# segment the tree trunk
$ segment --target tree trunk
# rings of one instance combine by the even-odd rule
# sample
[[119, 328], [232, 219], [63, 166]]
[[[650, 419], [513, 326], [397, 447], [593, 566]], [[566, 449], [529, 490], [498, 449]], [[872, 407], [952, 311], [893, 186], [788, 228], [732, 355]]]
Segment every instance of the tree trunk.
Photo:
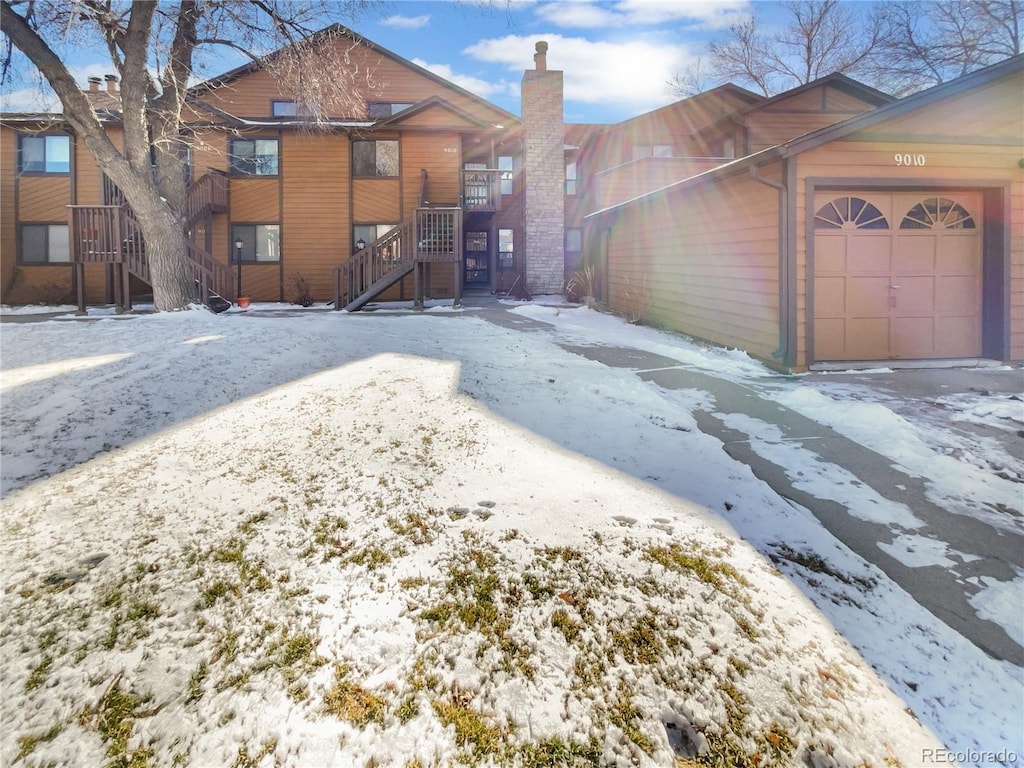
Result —
[[161, 205], [152, 210], [142, 211], [134, 209], [145, 239], [145, 250], [153, 291], [155, 311], [171, 311], [183, 309], [200, 301], [199, 291], [191, 271], [186, 234], [174, 214], [167, 205]]

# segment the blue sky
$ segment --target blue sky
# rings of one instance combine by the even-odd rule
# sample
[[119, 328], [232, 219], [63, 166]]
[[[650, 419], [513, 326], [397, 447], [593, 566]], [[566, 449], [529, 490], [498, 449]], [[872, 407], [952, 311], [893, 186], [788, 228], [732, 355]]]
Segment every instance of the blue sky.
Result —
[[[337, 19], [382, 46], [519, 115], [520, 111], [520, 86], [523, 70], [533, 67], [534, 42], [542, 39], [549, 42], [548, 67], [564, 71], [566, 122], [617, 122], [674, 101], [666, 82], [704, 52], [708, 40], [755, 6], [748, 0], [472, 0], [443, 2], [407, 0], [384, 3], [379, 12], [356, 21]], [[4, 89], [4, 110], [35, 110], [44, 106], [26, 78]], [[84, 86], [87, 76], [106, 74], [112, 67], [100, 54], [78, 51], [72, 59], [73, 73]], [[241, 59], [225, 58], [210, 64], [208, 74], [218, 74], [242, 63]], [[758, 3], [759, 16], [771, 11], [772, 3]]]

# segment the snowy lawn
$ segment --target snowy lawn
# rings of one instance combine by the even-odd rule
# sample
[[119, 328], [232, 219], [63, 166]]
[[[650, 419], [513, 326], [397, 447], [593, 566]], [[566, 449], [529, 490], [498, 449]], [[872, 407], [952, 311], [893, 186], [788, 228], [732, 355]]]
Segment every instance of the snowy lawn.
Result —
[[522, 313], [554, 323], [558, 331], [516, 332], [462, 313], [392, 317], [312, 313], [185, 314], [3, 325], [2, 603], [2, 764], [100, 766], [431, 766], [435, 765], [916, 766], [949, 759], [948, 750], [1020, 751], [1020, 671], [991, 661], [827, 535], [807, 512], [786, 503], [697, 429], [687, 406], [702, 393], [673, 393], [562, 350], [558, 341], [649, 345], [723, 375], [774, 378], [742, 355], [706, 349], [586, 311], [527, 306]]

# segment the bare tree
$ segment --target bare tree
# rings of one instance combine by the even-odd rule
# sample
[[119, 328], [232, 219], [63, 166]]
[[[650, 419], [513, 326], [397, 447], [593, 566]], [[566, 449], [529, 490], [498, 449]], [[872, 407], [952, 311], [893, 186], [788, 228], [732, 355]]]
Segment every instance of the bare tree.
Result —
[[956, 78], [976, 69], [1020, 53], [1022, 49], [1022, 26], [1024, 22], [1024, 4], [1019, 0], [948, 0], [934, 3], [902, 2], [887, 4], [881, 8], [880, 17], [889, 30], [885, 40], [876, 51], [869, 72], [878, 86], [897, 94], [904, 94]]
[[[752, 16], [730, 27], [724, 38], [708, 45], [708, 68], [703, 74], [714, 83], [734, 81], [770, 95], [837, 71], [862, 79], [882, 90], [900, 95], [946, 81], [1021, 52], [1024, 33], [1024, 0], [937, 0], [933, 2], [852, 3], [841, 0], [792, 0], [774, 5], [785, 15], [784, 27], [773, 32], [763, 16], [767, 3], [756, 6], [761, 15]], [[676, 96], [692, 96], [693, 77], [688, 72], [677, 75], [669, 84]]]
[[[66, 122], [94, 157], [104, 172], [122, 191], [137, 216], [146, 244], [156, 311], [183, 309], [198, 299], [198, 290], [190, 275], [183, 211], [187, 194], [186, 171], [191, 117], [196, 114], [188, 103], [197, 60], [207, 49], [232, 48], [266, 67], [307, 109], [311, 126], [327, 115], [360, 117], [366, 110], [355, 81], [366, 74], [357, 70], [337, 27], [312, 35], [312, 25], [322, 26], [328, 18], [351, 17], [375, 5], [374, 0], [327, 0], [321, 5], [273, 0], [180, 0], [175, 3], [115, 0], [1, 0], [0, 25], [7, 41], [3, 75], [7, 81], [13, 46], [38, 69], [60, 100]], [[86, 94], [79, 87], [59, 53], [69, 44], [105, 49], [121, 81], [120, 106], [123, 137], [120, 147], [112, 142]], [[278, 49], [276, 54], [259, 57], [259, 53]]]
[[[801, 85], [833, 72], [856, 73], [865, 68], [874, 50], [884, 38], [885, 28], [877, 14], [866, 12], [855, 4], [832, 0], [792, 0], [779, 4], [787, 20], [782, 28], [770, 33], [760, 31], [768, 27], [756, 14], [730, 26], [726, 39], [709, 44], [709, 70], [717, 80], [749, 85], [767, 95]], [[676, 93], [686, 95], [686, 78], [678, 75], [672, 84]]]

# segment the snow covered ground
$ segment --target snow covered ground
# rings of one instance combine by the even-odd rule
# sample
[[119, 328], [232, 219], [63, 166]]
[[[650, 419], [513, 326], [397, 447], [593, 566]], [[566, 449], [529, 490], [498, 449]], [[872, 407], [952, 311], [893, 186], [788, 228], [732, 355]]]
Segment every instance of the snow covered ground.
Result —
[[[990, 659], [827, 533], [809, 512], [782, 499], [698, 429], [691, 412], [711, 395], [667, 390], [564, 350], [561, 344], [607, 344], [649, 350], [714, 375], [744, 382], [885, 455], [891, 449], [929, 480], [937, 499], [967, 494], [1020, 510], [1020, 485], [985, 470], [995, 462], [1020, 475], [1020, 459], [987, 444], [948, 454], [952, 417], [1020, 428], [1022, 414], [995, 397], [948, 403], [941, 420], [924, 428], [853, 388], [811, 389], [779, 377], [742, 354], [704, 347], [590, 311], [531, 304], [510, 309], [521, 328], [500, 327], [469, 310], [361, 316], [269, 306], [215, 316], [202, 312], [2, 325], [2, 680], [0, 763], [34, 765], [354, 766], [479, 764], [560, 765], [1020, 765], [1024, 748], [1024, 690], [1020, 668]], [[1024, 576], [980, 590], [976, 608], [1016, 638], [1024, 634]], [[907, 555], [939, 561], [952, 555], [930, 540], [902, 540]], [[862, 495], [845, 499], [854, 515], [887, 509]], [[790, 471], [814, 470], [814, 457], [793, 453]], [[991, 521], [1018, 536], [1020, 512]], [[912, 531], [906, 510], [888, 509], [893, 521]]]

